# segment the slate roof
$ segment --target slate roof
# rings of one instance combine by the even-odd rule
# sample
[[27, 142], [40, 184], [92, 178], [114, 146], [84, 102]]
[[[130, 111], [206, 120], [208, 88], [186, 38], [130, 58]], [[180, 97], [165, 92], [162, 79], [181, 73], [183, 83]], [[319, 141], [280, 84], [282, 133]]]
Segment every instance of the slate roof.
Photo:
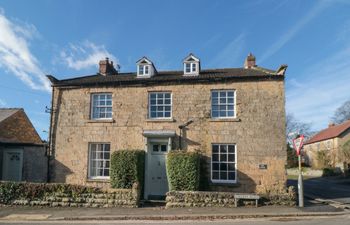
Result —
[[276, 71], [258, 67], [248, 69], [242, 68], [235, 68], [213, 69], [201, 70], [199, 76], [187, 76], [183, 74], [183, 71], [161, 71], [149, 78], [138, 78], [135, 73], [120, 73], [113, 75], [108, 75], [106, 76], [98, 74], [67, 79], [59, 80], [49, 74], [48, 76], [53, 86], [76, 86], [107, 85], [111, 84], [118, 85], [137, 85], [172, 82], [179, 83], [195, 83], [213, 81], [225, 81], [231, 79], [238, 79], [242, 80], [247, 79], [264, 79], [268, 78], [273, 79], [283, 79], [284, 75], [277, 75]]
[[0, 123], [6, 119], [11, 116], [19, 110], [22, 110], [18, 108], [0, 108]]
[[343, 133], [349, 129], [350, 129], [350, 120], [338, 125], [331, 126], [321, 131], [315, 135], [304, 144], [305, 145], [314, 143], [333, 138], [338, 137]]
[[35, 145], [42, 145], [43, 143], [40, 137], [22, 108], [0, 108], [0, 144], [17, 144], [28, 145], [26, 144]]

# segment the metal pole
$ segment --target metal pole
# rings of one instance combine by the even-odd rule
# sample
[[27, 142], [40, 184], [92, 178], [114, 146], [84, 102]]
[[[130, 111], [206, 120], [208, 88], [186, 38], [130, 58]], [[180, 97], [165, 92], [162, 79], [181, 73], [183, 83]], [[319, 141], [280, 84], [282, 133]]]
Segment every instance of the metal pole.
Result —
[[298, 156], [299, 168], [298, 185], [299, 204], [299, 207], [304, 207], [304, 202], [303, 185], [303, 180], [301, 166], [301, 157], [300, 152]]
[[180, 128], [179, 142], [179, 149], [182, 150], [182, 145], [181, 140], [182, 142], [181, 138], [182, 140], [182, 128]]

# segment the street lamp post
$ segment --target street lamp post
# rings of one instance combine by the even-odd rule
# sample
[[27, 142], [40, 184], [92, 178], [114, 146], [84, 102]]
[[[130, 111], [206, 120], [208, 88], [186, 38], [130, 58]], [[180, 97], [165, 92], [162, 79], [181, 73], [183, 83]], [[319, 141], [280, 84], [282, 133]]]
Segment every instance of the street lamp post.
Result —
[[192, 123], [193, 123], [193, 120], [191, 120], [187, 121], [187, 122], [183, 124], [178, 127], [180, 129], [179, 136], [179, 149], [182, 150], [182, 133], [184, 132], [182, 132], [184, 128], [185, 128]]

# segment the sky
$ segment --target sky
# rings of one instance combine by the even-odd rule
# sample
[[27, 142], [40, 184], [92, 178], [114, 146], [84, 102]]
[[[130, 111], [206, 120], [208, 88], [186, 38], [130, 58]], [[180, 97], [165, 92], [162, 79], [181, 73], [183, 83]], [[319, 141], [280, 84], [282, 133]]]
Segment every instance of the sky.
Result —
[[276, 69], [282, 64], [288, 64], [286, 75], [286, 111], [293, 114], [298, 120], [311, 124], [313, 130], [317, 131], [327, 126], [336, 108], [350, 98], [350, 0], [320, 0], [316, 1], [292, 0], [258, 0], [254, 1], [194, 0], [163, 1], [159, 0], [138, 1], [132, 0], [119, 1], [101, 0], [38, 0], [34, 1], [18, 0], [0, 0], [0, 107], [23, 108], [42, 138], [46, 140], [49, 127], [49, 113], [45, 113], [45, 106], [50, 107], [51, 95], [51, 86], [45, 75], [52, 74], [58, 79], [62, 79], [94, 74], [98, 71], [98, 61], [108, 56], [121, 66], [121, 72], [136, 71], [136, 61], [143, 56], [150, 58], [158, 70], [182, 70], [182, 59], [191, 52], [201, 59], [201, 68], [215, 68], [242, 67], [245, 58], [250, 51], [256, 56], [258, 65], [270, 69]]

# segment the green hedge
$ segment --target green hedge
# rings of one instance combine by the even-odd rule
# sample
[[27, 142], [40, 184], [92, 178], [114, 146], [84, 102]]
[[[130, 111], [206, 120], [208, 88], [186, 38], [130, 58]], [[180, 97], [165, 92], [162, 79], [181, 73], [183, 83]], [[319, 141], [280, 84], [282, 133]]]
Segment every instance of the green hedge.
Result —
[[142, 191], [144, 180], [144, 174], [145, 152], [142, 150], [120, 150], [113, 153], [111, 159], [110, 183], [112, 188], [132, 188], [134, 183], [139, 183]]
[[44, 183], [37, 183], [15, 182], [0, 182], [0, 203], [5, 204], [9, 204], [12, 200], [21, 199], [25, 199], [30, 201], [43, 199], [45, 197], [61, 194], [63, 194], [68, 197], [75, 197], [83, 194], [98, 193], [102, 193], [102, 190], [98, 188], [67, 184], [58, 184], [54, 183], [50, 184]]
[[200, 171], [200, 154], [196, 152], [172, 151], [167, 154], [167, 158], [166, 165], [170, 191], [196, 191], [199, 189]]

